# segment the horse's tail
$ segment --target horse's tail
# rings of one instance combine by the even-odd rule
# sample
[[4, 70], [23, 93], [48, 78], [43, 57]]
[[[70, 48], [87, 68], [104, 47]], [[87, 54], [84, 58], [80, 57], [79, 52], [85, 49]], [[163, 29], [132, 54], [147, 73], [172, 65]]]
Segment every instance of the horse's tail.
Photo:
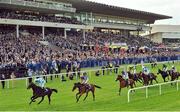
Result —
[[52, 91], [58, 93], [58, 90], [56, 89], [51, 89]]
[[101, 89], [101, 87], [100, 86], [94, 85], [94, 87]]

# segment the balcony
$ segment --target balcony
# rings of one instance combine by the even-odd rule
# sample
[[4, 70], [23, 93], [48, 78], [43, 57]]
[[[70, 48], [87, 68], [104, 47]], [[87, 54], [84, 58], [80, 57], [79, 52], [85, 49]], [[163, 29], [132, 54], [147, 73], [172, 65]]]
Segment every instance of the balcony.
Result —
[[42, 3], [38, 2], [31, 1], [17, 0], [0, 0], [0, 5], [4, 6], [2, 5], [6, 4], [4, 5], [18, 6], [27, 7], [36, 8], [52, 10], [60, 11], [65, 12], [75, 13], [76, 11], [76, 9], [72, 7], [65, 7], [67, 6], [63, 4], [65, 3], [60, 4], [62, 3], [54, 4], [50, 4], [43, 2], [45, 3], [41, 2]]

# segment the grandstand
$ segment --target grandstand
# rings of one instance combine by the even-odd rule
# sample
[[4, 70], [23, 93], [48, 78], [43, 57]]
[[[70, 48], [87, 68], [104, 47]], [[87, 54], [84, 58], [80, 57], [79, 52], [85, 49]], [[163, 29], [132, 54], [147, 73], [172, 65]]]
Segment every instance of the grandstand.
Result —
[[[127, 89], [122, 92], [122, 96], [118, 96], [118, 85], [115, 81], [116, 77], [128, 68], [138, 72], [133, 74], [143, 81], [142, 70], [143, 66], [151, 67], [152, 73], [157, 74], [157, 70], [162, 68], [165, 63], [170, 71], [168, 75], [178, 75], [175, 77], [179, 77], [178, 74], [172, 74], [180, 70], [179, 66], [180, 54], [179, 48], [176, 49], [161, 47], [163, 41], [158, 42], [155, 35], [153, 38], [145, 38], [139, 34], [146, 32], [152, 33], [150, 36], [158, 32], [154, 33], [151, 27], [155, 22], [157, 20], [170, 19], [173, 17], [154, 13], [131, 9], [92, 2], [84, 0], [0, 0], [0, 84], [3, 86], [0, 90], [0, 111], [7, 110], [15, 110], [19, 111], [25, 110], [29, 111], [34, 110], [48, 111], [66, 110], [70, 111], [75, 110], [80, 111], [89, 109], [90, 110], [129, 110], [142, 110], [145, 108], [148, 110], [162, 110], [168, 108], [167, 110], [172, 110], [175, 108], [169, 109], [168, 105], [174, 105], [179, 103], [172, 101], [177, 99], [177, 97], [173, 97], [172, 99], [168, 99], [171, 95], [158, 98], [147, 99], [147, 102], [141, 101], [127, 105]], [[38, 77], [47, 82], [47, 87], [51, 87], [58, 90], [60, 92], [52, 97], [53, 105], [44, 104], [36, 106], [25, 105], [29, 99], [31, 92], [26, 90], [25, 87]], [[71, 92], [73, 84], [81, 79], [81, 75], [86, 73], [91, 82], [103, 88], [97, 91], [97, 101], [92, 101], [88, 98], [86, 103], [75, 103], [74, 97], [74, 93]], [[136, 88], [138, 97], [143, 97], [144, 93], [151, 97], [152, 92], [156, 92], [157, 88], [149, 89], [149, 86], [145, 86], [140, 90]], [[169, 92], [175, 88], [166, 83], [155, 85], [160, 87], [160, 93], [165, 91], [165, 89]], [[131, 89], [128, 94], [128, 97], [134, 99], [136, 94], [130, 94]], [[172, 102], [161, 107], [162, 103], [168, 101]], [[157, 75], [158, 82], [162, 82], [160, 75]], [[144, 84], [142, 83], [136, 82], [138, 87]], [[40, 88], [43, 92], [48, 93], [44, 88]], [[177, 96], [178, 93], [173, 93], [172, 95]], [[174, 81], [178, 86], [178, 81]], [[83, 85], [87, 90], [87, 85]], [[162, 99], [164, 100], [160, 103], [158, 102]], [[164, 89], [164, 85], [168, 85]], [[179, 109], [178, 105], [175, 109]], [[169, 32], [163, 32], [166, 34]], [[165, 41], [169, 41], [167, 38]], [[147, 90], [144, 92], [144, 88]]]
[[[0, 28], [1, 30], [0, 35], [1, 45], [0, 60], [1, 68], [8, 66], [12, 67], [21, 65], [22, 73], [28, 68], [35, 69], [30, 67], [26, 67], [32, 63], [38, 66], [38, 64], [42, 61], [48, 62], [54, 60], [61, 62], [63, 61], [67, 62], [68, 61], [72, 62], [77, 60], [100, 59], [122, 58], [135, 56], [135, 52], [139, 52], [144, 53], [144, 51], [149, 51], [148, 49], [142, 50], [141, 47], [145, 48], [150, 47], [158, 46], [159, 43], [153, 42], [149, 39], [139, 36], [139, 33], [143, 31], [150, 31], [150, 24], [153, 24], [157, 20], [173, 18], [172, 17], [153, 13], [118, 7], [81, 0], [56, 0], [52, 1], [48, 0], [0, 0]], [[47, 67], [46, 64], [40, 64], [44, 70]], [[114, 55], [109, 55], [109, 52], [114, 53]], [[50, 70], [47, 70], [47, 73], [50, 73]], [[64, 64], [63, 68], [65, 68], [66, 64]], [[41, 67], [38, 67], [36, 69], [41, 69]], [[150, 55], [148, 54], [142, 54], [145, 55]], [[20, 77], [22, 75], [17, 75]]]

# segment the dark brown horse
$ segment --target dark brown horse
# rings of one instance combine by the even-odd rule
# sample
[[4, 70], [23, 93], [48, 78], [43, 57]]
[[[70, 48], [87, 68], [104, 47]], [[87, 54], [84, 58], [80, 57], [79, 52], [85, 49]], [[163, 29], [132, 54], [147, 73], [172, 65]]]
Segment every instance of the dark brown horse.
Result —
[[93, 84], [88, 85], [82, 84], [79, 82], [78, 83], [74, 83], [74, 86], [72, 90], [73, 92], [77, 87], [78, 89], [78, 93], [76, 95], [76, 99], [77, 101], [75, 102], [78, 102], [80, 98], [83, 94], [87, 94], [86, 95], [84, 99], [84, 102], [88, 96], [88, 93], [91, 92], [92, 92], [94, 102], [95, 100], [95, 88], [97, 88], [101, 89], [102, 88], [98, 86]]
[[158, 69], [158, 73], [156, 74], [161, 74], [162, 77], [165, 83], [166, 81], [167, 83], [166, 79], [167, 77], [169, 81], [169, 72], [166, 72], [160, 69]]
[[36, 101], [34, 100], [40, 97], [42, 97], [41, 101], [37, 104], [39, 104], [43, 101], [45, 96], [48, 96], [49, 104], [51, 103], [51, 96], [53, 92], [57, 92], [55, 93], [59, 92], [55, 89], [52, 89], [48, 88], [42, 89], [41, 87], [37, 86], [33, 83], [30, 83], [27, 89], [32, 89], [33, 91], [33, 97], [32, 95], [31, 100], [29, 104], [31, 104], [31, 103]]
[[120, 75], [119, 74], [116, 80], [117, 81], [121, 82], [119, 84], [119, 96], [121, 92], [122, 87], [123, 88], [131, 86], [129, 87], [133, 88], [136, 87], [135, 81], [133, 79], [129, 79], [128, 81], [128, 85], [125, 79], [122, 79], [124, 78]]
[[156, 74], [155, 76], [154, 73], [149, 73], [149, 75], [146, 75], [142, 72], [140, 72], [140, 77], [142, 77], [144, 83], [142, 84], [146, 86], [149, 85], [149, 81], [151, 85], [153, 84], [153, 80], [157, 82], [155, 83], [158, 83], [157, 78]]
[[130, 73], [132, 72], [127, 72], [129, 76], [129, 79], [131, 79], [135, 81], [135, 82], [139, 82], [142, 83], [142, 79], [138, 77], [140, 76], [138, 76], [139, 74], [138, 73], [134, 74]]
[[178, 72], [174, 72], [171, 70], [166, 71], [168, 72], [171, 77], [171, 81], [178, 80], [180, 75], [180, 73]]

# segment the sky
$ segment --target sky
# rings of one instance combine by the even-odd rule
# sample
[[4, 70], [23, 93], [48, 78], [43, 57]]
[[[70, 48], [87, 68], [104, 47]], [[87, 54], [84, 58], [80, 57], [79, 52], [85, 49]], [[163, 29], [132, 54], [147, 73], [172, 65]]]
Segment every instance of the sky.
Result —
[[165, 20], [156, 21], [155, 24], [164, 24], [168, 25], [166, 24], [176, 25], [180, 25], [180, 0], [89, 0], [87, 1], [99, 2], [97, 3], [102, 3], [106, 4], [111, 5], [122, 7], [134, 9], [139, 10], [151, 12], [155, 13], [160, 14], [171, 16], [173, 17], [173, 19], [169, 19]]

